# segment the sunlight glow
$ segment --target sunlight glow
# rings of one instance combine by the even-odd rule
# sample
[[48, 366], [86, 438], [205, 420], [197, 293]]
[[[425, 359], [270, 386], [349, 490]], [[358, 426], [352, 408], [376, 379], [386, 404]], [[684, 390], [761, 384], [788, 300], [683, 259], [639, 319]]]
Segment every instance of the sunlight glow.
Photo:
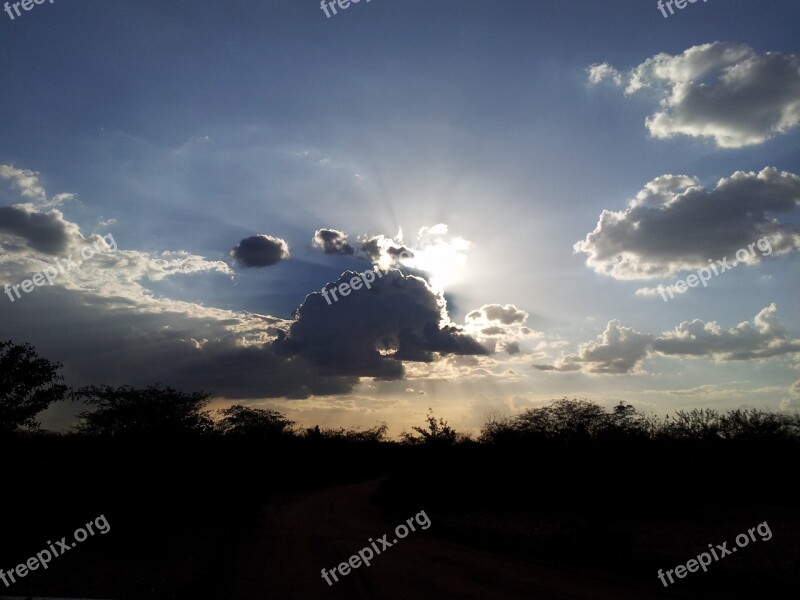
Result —
[[415, 249], [413, 258], [403, 259], [401, 264], [430, 273], [430, 286], [437, 291], [442, 291], [462, 280], [466, 274], [467, 252], [472, 243], [458, 236], [446, 240], [443, 236], [449, 231], [445, 224], [438, 224], [429, 228], [423, 226], [418, 235], [419, 239]]

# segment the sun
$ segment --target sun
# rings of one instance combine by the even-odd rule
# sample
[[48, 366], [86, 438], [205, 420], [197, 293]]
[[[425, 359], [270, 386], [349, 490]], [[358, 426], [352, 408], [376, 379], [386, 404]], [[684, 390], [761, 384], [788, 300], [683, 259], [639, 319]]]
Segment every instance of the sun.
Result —
[[461, 281], [466, 273], [467, 256], [464, 252], [470, 247], [470, 242], [462, 238], [452, 238], [448, 240], [438, 239], [432, 243], [423, 246], [419, 249], [415, 249], [413, 258], [402, 259], [402, 264], [426, 272], [430, 275], [430, 285], [436, 291], [442, 292]]

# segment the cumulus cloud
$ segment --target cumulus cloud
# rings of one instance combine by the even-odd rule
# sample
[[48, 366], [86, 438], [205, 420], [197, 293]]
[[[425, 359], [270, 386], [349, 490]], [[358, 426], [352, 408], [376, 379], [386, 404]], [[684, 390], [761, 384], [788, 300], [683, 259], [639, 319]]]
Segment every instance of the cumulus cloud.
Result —
[[323, 228], [317, 230], [312, 240], [312, 245], [330, 255], [350, 256], [370, 262], [385, 270], [391, 268], [400, 266], [406, 259], [413, 258], [414, 254], [403, 242], [401, 229], [394, 238], [381, 234], [360, 236], [355, 247], [348, 242], [348, 234], [334, 229]]
[[[303, 357], [327, 372], [364, 377], [368, 376], [389, 379], [401, 378], [404, 374], [402, 361], [433, 361], [435, 354], [487, 354], [487, 350], [474, 339], [448, 321], [445, 299], [419, 277], [407, 276], [396, 270], [392, 270], [375, 279], [370, 289], [363, 287], [329, 305], [320, 292], [309, 294], [298, 310], [286, 337], [277, 346], [286, 352]], [[336, 287], [357, 277], [358, 273], [347, 271], [332, 285]]]
[[752, 323], [745, 321], [729, 329], [724, 329], [715, 322], [705, 322], [696, 319], [690, 322], [683, 322], [672, 331], [666, 332], [654, 341], [653, 349], [661, 354], [678, 357], [706, 357], [719, 361], [730, 361], [760, 359], [800, 352], [800, 341], [787, 338], [785, 330], [776, 316], [777, 307], [774, 303], [760, 311], [755, 317]]
[[[115, 247], [115, 251], [100, 252], [58, 276], [53, 285], [43, 285], [12, 302], [3, 297], [0, 338], [32, 343], [42, 355], [64, 362], [64, 373], [71, 385], [99, 384], [144, 386], [156, 381], [190, 390], [204, 390], [227, 399], [283, 398], [304, 399], [313, 396], [341, 396], [352, 392], [363, 376], [394, 381], [404, 377], [406, 364], [434, 365], [450, 356], [485, 356], [489, 351], [448, 317], [444, 297], [422, 279], [391, 270], [373, 283], [371, 292], [362, 288], [329, 307], [319, 293], [310, 294], [291, 320], [246, 312], [226, 310], [156, 294], [147, 286], [179, 274], [230, 281], [231, 266], [178, 249], [150, 252]], [[26, 204], [0, 209], [0, 288], [13, 285], [54, 264], [53, 254], [63, 258], [100, 238], [96, 235], [83, 235], [78, 225], [66, 219], [60, 211]], [[257, 235], [256, 247], [244, 243], [237, 245], [238, 259], [259, 265], [289, 253], [283, 240]], [[390, 256], [403, 245], [378, 244]], [[352, 278], [356, 273], [344, 273], [336, 284]], [[61, 415], [58, 427], [71, 416]], [[265, 253], [261, 238], [270, 243]]]
[[359, 235], [357, 243], [351, 246], [347, 241], [347, 233], [330, 229], [318, 230], [315, 235], [314, 246], [324, 250], [328, 254], [351, 256], [356, 259], [367, 261], [383, 270], [400, 269], [405, 273], [423, 278], [437, 291], [442, 291], [459, 282], [466, 272], [467, 252], [472, 243], [462, 237], [450, 235], [448, 226], [443, 223], [421, 227], [413, 240], [405, 242], [402, 229], [392, 237], [382, 234]]
[[[311, 395], [347, 394], [358, 382], [358, 377], [321, 368], [299, 354], [287, 353], [282, 346], [278, 352], [277, 341], [286, 337], [292, 321], [250, 313], [220, 309], [154, 295], [143, 283], [162, 280], [178, 274], [208, 277], [233, 274], [227, 264], [178, 250], [151, 253], [121, 249], [97, 254], [56, 278], [53, 285], [40, 287], [11, 303], [3, 296], [0, 338], [31, 342], [42, 354], [65, 363], [65, 373], [71, 384], [147, 385], [157, 381], [187, 389], [205, 390], [227, 398], [307, 398]], [[52, 264], [53, 260], [31, 251], [0, 255], [0, 286], [17, 283]], [[0, 232], [0, 243], [6, 242], [10, 235]], [[84, 240], [74, 223], [67, 224]]]
[[85, 240], [76, 224], [66, 221], [63, 214], [58, 210], [54, 209], [47, 212], [42, 212], [30, 204], [21, 204], [8, 207], [0, 207], [0, 233], [5, 239], [0, 243], [0, 247], [9, 252], [20, 252], [30, 249], [47, 255], [62, 255], [82, 244]]
[[258, 268], [271, 266], [290, 257], [288, 244], [282, 239], [263, 234], [242, 239], [232, 250], [230, 254], [240, 266], [249, 268], [253, 267]]
[[[699, 185], [696, 179], [681, 175], [663, 175], [646, 184], [624, 211], [603, 210], [595, 230], [574, 245], [575, 252], [588, 254], [586, 264], [599, 273], [619, 279], [648, 279], [672, 276], [678, 273], [709, 266], [709, 260], [717, 260], [727, 257], [731, 265], [736, 264], [735, 253], [764, 237], [768, 239], [771, 254], [781, 255], [800, 248], [800, 228], [778, 220], [777, 215], [784, 215], [789, 222], [800, 214], [800, 176], [768, 167], [759, 172], [736, 172], [730, 177], [721, 179], [712, 190]], [[743, 261], [749, 264], [758, 264], [764, 253], [756, 250], [754, 254]]]
[[645, 90], [653, 91], [661, 108], [646, 119], [646, 127], [654, 138], [665, 138], [680, 135], [713, 139], [719, 147], [736, 148], [759, 144], [776, 135], [784, 133], [800, 124], [800, 57], [773, 52], [759, 54], [749, 46], [716, 42], [692, 47], [677, 55], [659, 53], [622, 75], [607, 62], [587, 68], [589, 81], [594, 84], [609, 79], [619, 84], [626, 83], [625, 93], [629, 95]]
[[414, 256], [413, 252], [402, 243], [402, 234], [398, 234], [394, 239], [381, 234], [377, 235], [365, 236], [360, 239], [359, 252], [359, 256], [363, 257], [382, 268], [387, 269], [398, 265], [406, 259]]
[[653, 337], [638, 332], [631, 328], [624, 327], [617, 319], [609, 322], [603, 334], [599, 336], [597, 340], [586, 343], [579, 346], [577, 353], [564, 356], [553, 364], [547, 365], [534, 365], [535, 369], [565, 372], [576, 371], [582, 371], [601, 374], [626, 374], [638, 371], [642, 360], [647, 356]]
[[316, 230], [313, 240], [313, 245], [323, 250], [327, 254], [347, 256], [351, 256], [355, 253], [355, 249], [347, 241], [348, 235], [343, 232], [337, 230], [325, 228]]
[[776, 316], [777, 309], [774, 303], [760, 311], [751, 322], [746, 321], [726, 330], [714, 322], [696, 320], [681, 323], [672, 330], [657, 336], [640, 333], [630, 328], [623, 327], [618, 320], [610, 321], [604, 333], [595, 341], [580, 345], [576, 353], [565, 355], [551, 364], [534, 365], [535, 369], [547, 371], [582, 371], [591, 373], [624, 374], [639, 372], [642, 362], [650, 353], [679, 358], [704, 358], [720, 362], [763, 359], [800, 353], [800, 339], [790, 339]]
[[557, 336], [550, 336], [542, 331], [533, 330], [525, 324], [530, 314], [512, 304], [488, 304], [467, 313], [464, 322], [464, 331], [476, 338], [481, 344], [493, 353], [504, 353], [509, 356], [503, 359], [504, 363], [513, 362], [525, 363], [549, 356], [544, 350], [555, 350], [568, 344], [563, 341], [559, 341]]
[[465, 319], [475, 321], [481, 320], [489, 322], [496, 322], [506, 325], [510, 325], [516, 323], [522, 323], [526, 321], [528, 317], [528, 313], [510, 304], [503, 305], [497, 304], [485, 305], [478, 309], [469, 313]]
[[516, 355], [521, 353], [520, 342], [528, 338], [541, 337], [545, 336], [542, 332], [534, 331], [524, 325], [529, 316], [527, 312], [511, 304], [487, 304], [478, 309], [471, 311], [465, 316], [464, 330], [473, 335], [484, 345], [494, 351], [504, 351], [510, 355]]

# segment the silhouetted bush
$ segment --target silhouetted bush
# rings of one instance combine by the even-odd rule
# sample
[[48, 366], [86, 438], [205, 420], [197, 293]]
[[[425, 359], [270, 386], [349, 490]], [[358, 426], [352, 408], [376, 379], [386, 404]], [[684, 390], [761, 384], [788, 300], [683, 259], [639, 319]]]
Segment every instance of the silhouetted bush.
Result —
[[433, 413], [432, 409], [430, 409], [426, 418], [427, 429], [422, 427], [416, 426], [412, 428], [418, 435], [406, 432], [401, 433], [401, 439], [402, 443], [410, 445], [445, 446], [450, 446], [455, 444], [459, 439], [459, 435], [442, 417], [437, 421]]
[[388, 442], [388, 427], [385, 422], [380, 425], [365, 429], [352, 428], [348, 429], [345, 428], [333, 429], [328, 428], [322, 429], [318, 426], [307, 428], [304, 433], [305, 440], [314, 441], [337, 441], [357, 443], [383, 443]]
[[251, 408], [240, 405], [234, 405], [228, 408], [217, 411], [223, 417], [216, 424], [217, 430], [226, 435], [241, 436], [254, 439], [274, 440], [294, 436], [293, 426], [296, 424], [277, 411]]
[[209, 433], [213, 431], [213, 422], [207, 411], [202, 410], [208, 402], [209, 394], [200, 392], [190, 393], [178, 391], [170, 387], [162, 388], [157, 385], [139, 389], [128, 386], [114, 388], [110, 386], [91, 386], [82, 388], [74, 395], [87, 404], [97, 406], [95, 410], [81, 412], [79, 417], [82, 421], [77, 427], [78, 432], [94, 435], [155, 435], [159, 436]]
[[489, 444], [509, 444], [553, 442], [580, 443], [603, 440], [623, 442], [650, 440], [708, 442], [724, 440], [738, 440], [742, 441], [800, 439], [800, 415], [776, 413], [755, 410], [734, 410], [722, 414], [712, 409], [681, 410], [663, 418], [641, 414], [631, 405], [621, 403], [610, 411], [590, 401], [559, 399], [546, 406], [527, 410], [516, 416], [503, 418], [493, 417], [484, 424], [479, 437], [480, 441]]

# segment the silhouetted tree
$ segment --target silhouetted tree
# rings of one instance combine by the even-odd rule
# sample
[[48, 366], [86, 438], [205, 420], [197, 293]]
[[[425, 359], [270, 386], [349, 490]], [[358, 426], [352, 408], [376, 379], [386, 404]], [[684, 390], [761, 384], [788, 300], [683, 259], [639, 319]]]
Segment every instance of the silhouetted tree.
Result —
[[58, 372], [62, 365], [48, 360], [38, 355], [33, 347], [27, 344], [16, 345], [9, 341], [0, 343], [0, 433], [15, 431], [21, 427], [36, 429], [40, 426], [35, 417], [52, 403], [65, 399], [68, 393], [68, 387], [60, 383], [63, 379]]
[[504, 417], [492, 416], [485, 422], [480, 435], [480, 441], [491, 443], [502, 443], [529, 440], [583, 441], [597, 439], [646, 438], [654, 436], [658, 423], [638, 413], [633, 406], [622, 402], [609, 412], [605, 408], [589, 401], [565, 398], [553, 401], [549, 406], [528, 409], [513, 417]]
[[95, 410], [81, 412], [79, 417], [82, 421], [77, 427], [79, 432], [97, 435], [168, 435], [205, 433], [213, 430], [213, 422], [207, 411], [202, 410], [208, 402], [209, 394], [201, 392], [188, 393], [179, 391], [170, 387], [162, 388], [156, 385], [141, 389], [125, 386], [116, 388], [109, 386], [92, 386], [81, 388], [75, 395], [87, 404], [96, 406]]
[[632, 405], [620, 401], [607, 416], [605, 426], [598, 432], [602, 437], [619, 440], [637, 438], [641, 439], [652, 438], [658, 429], [658, 421], [639, 413]]
[[556, 438], [562, 440], [580, 440], [595, 437], [608, 423], [608, 415], [603, 407], [585, 400], [571, 400], [564, 398], [553, 402], [548, 406], [528, 409], [513, 419], [512, 426], [521, 433], [547, 439]]
[[411, 428], [420, 435], [416, 435], [406, 432], [401, 433], [401, 439], [403, 443], [414, 445], [451, 445], [455, 444], [458, 438], [457, 432], [442, 418], [437, 421], [431, 408], [430, 407], [426, 418], [427, 428], [416, 426]]
[[689, 411], [682, 410], [676, 411], [672, 419], [665, 422], [660, 432], [661, 437], [666, 437], [672, 439], [713, 440], [722, 438], [720, 416], [719, 412], [713, 409], [693, 409]]
[[277, 439], [292, 436], [295, 423], [277, 411], [251, 408], [240, 405], [235, 405], [228, 408], [217, 411], [222, 417], [217, 424], [217, 429], [225, 435], [234, 435], [265, 439]]

